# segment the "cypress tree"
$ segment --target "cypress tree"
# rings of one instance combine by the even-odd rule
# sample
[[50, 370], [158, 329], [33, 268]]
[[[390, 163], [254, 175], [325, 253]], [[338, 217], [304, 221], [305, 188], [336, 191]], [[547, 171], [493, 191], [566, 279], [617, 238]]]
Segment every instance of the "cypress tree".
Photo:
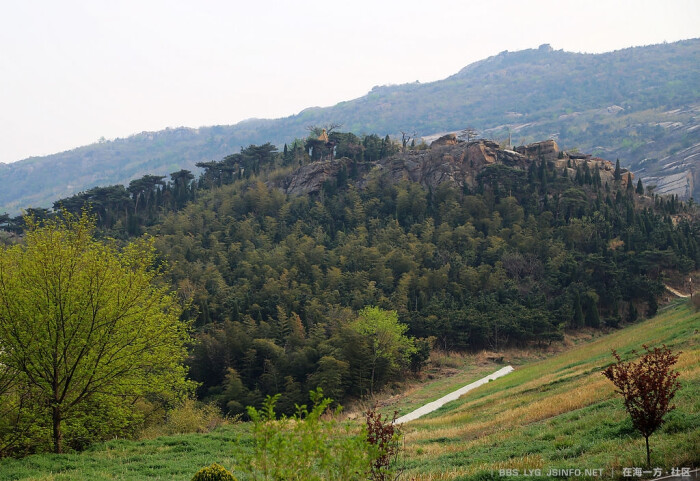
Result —
[[575, 295], [574, 302], [573, 311], [574, 309], [572, 323], [573, 327], [577, 328], [583, 326], [584, 317], [581, 302], [580, 294], [577, 292]]
[[587, 295], [586, 324], [591, 327], [597, 328], [600, 327], [600, 319], [597, 304], [593, 296]]
[[621, 182], [621, 170], [619, 158], [616, 161], [616, 165], [614, 173], [614, 180], [619, 182], [620, 180]]
[[598, 188], [600, 188], [602, 181], [600, 174], [600, 166], [596, 164], [596, 168], [593, 177], [593, 184]]
[[639, 179], [637, 185], [636, 189], [636, 193], [643, 196], [644, 190], [641, 179]]

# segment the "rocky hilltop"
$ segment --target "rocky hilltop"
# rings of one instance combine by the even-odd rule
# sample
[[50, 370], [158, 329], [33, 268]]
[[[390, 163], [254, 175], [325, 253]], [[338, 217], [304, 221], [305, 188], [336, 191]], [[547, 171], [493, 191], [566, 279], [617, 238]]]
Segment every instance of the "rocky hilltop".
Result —
[[[343, 171], [353, 168], [358, 174], [356, 183], [360, 188], [366, 181], [366, 174], [372, 171], [384, 174], [390, 182], [411, 181], [432, 189], [445, 182], [461, 187], [475, 188], [477, 175], [488, 165], [499, 164], [526, 171], [533, 162], [545, 161], [553, 164], [558, 173], [567, 175], [573, 179], [577, 169], [587, 166], [590, 172], [599, 171], [602, 183], [613, 185], [615, 165], [610, 161], [590, 155], [561, 150], [554, 140], [538, 142], [510, 149], [502, 148], [498, 143], [483, 139], [467, 142], [461, 141], [452, 133], [434, 141], [428, 150], [410, 151], [377, 161], [356, 163], [346, 158], [329, 161], [314, 162], [301, 167], [275, 185], [289, 195], [303, 195], [319, 192], [326, 182], [333, 180]], [[634, 180], [634, 175], [626, 169], [621, 169], [622, 175], [621, 186], [625, 188], [630, 177]]]
[[196, 163], [219, 159], [237, 151], [242, 146], [271, 142], [279, 148], [307, 134], [306, 126], [335, 123], [356, 134], [371, 132], [398, 137], [401, 130], [409, 130], [424, 138], [473, 127], [482, 137], [500, 139], [512, 137], [519, 145], [550, 137], [569, 149], [577, 148], [608, 159], [620, 159], [622, 164], [637, 173], [645, 185], [657, 185], [656, 192], [700, 199], [700, 171], [699, 165], [700, 133], [700, 38], [673, 43], [625, 49], [603, 54], [582, 54], [555, 50], [546, 45], [536, 49], [501, 53], [470, 65], [449, 78], [433, 82], [374, 87], [364, 96], [324, 108], [310, 108], [286, 118], [249, 120], [235, 125], [168, 130], [97, 143], [51, 156], [32, 158], [0, 166], [0, 213], [18, 214], [28, 207], [49, 207], [57, 199], [100, 185], [122, 184], [146, 174], [166, 175], [180, 169], [194, 170]]

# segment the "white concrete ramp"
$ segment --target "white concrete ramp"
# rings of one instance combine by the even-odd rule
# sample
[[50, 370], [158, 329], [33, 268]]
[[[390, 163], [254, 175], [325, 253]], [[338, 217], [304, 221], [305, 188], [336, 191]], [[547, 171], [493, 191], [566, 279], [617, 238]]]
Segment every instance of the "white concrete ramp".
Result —
[[464, 394], [473, 389], [505, 375], [513, 371], [515, 369], [511, 366], [507, 366], [490, 375], [478, 380], [423, 406], [408, 414], [396, 419], [395, 424], [402, 424], [419, 418], [427, 414], [436, 410], [451, 401], [456, 400]]

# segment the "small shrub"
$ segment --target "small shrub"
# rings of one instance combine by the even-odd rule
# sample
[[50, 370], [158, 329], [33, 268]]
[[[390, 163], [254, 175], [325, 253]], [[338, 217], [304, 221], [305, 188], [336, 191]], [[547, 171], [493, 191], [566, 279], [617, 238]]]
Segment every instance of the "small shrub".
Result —
[[221, 413], [218, 407], [212, 404], [201, 404], [191, 399], [187, 399], [181, 404], [170, 411], [163, 422], [148, 427], [142, 431], [141, 438], [149, 439], [164, 435], [170, 435], [194, 433], [204, 433], [209, 432], [228, 421]]
[[319, 481], [332, 480], [355, 481], [366, 480], [370, 461], [370, 453], [365, 439], [351, 424], [341, 425], [328, 409], [333, 400], [323, 397], [322, 390], [319, 388], [309, 394], [314, 406], [309, 411], [306, 405], [297, 406], [297, 413], [291, 417], [282, 416], [279, 420], [275, 412], [275, 405], [280, 395], [267, 397], [260, 410], [248, 406], [248, 412], [253, 424], [254, 452], [251, 460], [241, 468], [254, 479], [264, 481], [280, 480], [291, 481]]
[[383, 418], [381, 414], [377, 412], [376, 408], [369, 410], [365, 413], [367, 430], [367, 441], [370, 447], [375, 451], [370, 458], [370, 475], [369, 479], [373, 481], [389, 481], [398, 478], [400, 471], [397, 466], [398, 464], [398, 457], [401, 449], [399, 444], [401, 435], [399, 427], [395, 423], [398, 412], [395, 411], [392, 418], [387, 417]]
[[621, 317], [618, 315], [614, 315], [616, 316], [611, 316], [606, 318], [604, 322], [605, 322], [605, 326], [606, 325], [613, 328], [618, 328], [621, 322]]
[[191, 481], [237, 481], [237, 479], [226, 469], [222, 466], [214, 462], [212, 465], [200, 469], [193, 477]]

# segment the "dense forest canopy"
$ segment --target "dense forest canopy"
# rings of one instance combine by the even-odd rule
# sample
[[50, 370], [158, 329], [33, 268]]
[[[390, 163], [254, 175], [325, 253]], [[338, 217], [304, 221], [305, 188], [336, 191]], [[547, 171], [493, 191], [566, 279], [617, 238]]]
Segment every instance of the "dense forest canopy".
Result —
[[[272, 144], [252, 145], [219, 161], [203, 163], [199, 179], [186, 169], [171, 173], [170, 179], [149, 174], [128, 184], [95, 188], [55, 203], [55, 209], [78, 211], [87, 205], [96, 213], [103, 235], [127, 240], [146, 232], [155, 236], [159, 258], [171, 266], [167, 277], [192, 307], [183, 315], [198, 328], [189, 359], [191, 377], [200, 384], [198, 397], [215, 402], [230, 413], [243, 413], [245, 405], [258, 405], [265, 395], [280, 393], [279, 411], [289, 413], [317, 386], [336, 400], [371, 393], [410, 369], [420, 370], [432, 347], [447, 349], [488, 349], [558, 342], [566, 329], [614, 327], [655, 313], [667, 273], [686, 274], [700, 268], [697, 205], [651, 194], [618, 165], [606, 178], [581, 155], [561, 152], [555, 161], [543, 155], [514, 165], [500, 162], [464, 165], [471, 182], [463, 185], [448, 181], [432, 185], [394, 179], [386, 166], [415, 163], [427, 145], [399, 145], [387, 137], [335, 131], [320, 144], [315, 136], [296, 141], [279, 152]], [[279, 186], [309, 166], [336, 166], [317, 191], [304, 195], [287, 195]], [[23, 219], [4, 217], [0, 223], [8, 231], [21, 233]], [[392, 346], [377, 350], [376, 338], [394, 338]], [[383, 331], [368, 332], [366, 319], [369, 315], [383, 321], [371, 323]], [[37, 217], [57, 215], [39, 208], [29, 213]], [[456, 142], [455, 149], [486, 144]]]

